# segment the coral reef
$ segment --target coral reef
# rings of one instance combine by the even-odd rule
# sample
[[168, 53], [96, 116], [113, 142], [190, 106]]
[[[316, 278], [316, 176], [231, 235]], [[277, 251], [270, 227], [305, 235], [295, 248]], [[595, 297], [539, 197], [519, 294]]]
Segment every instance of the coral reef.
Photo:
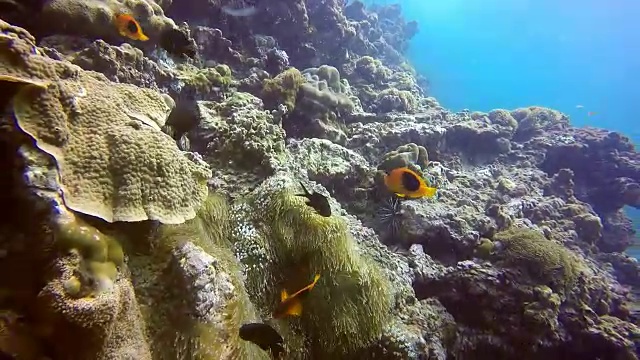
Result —
[[[0, 21], [0, 87], [3, 113], [0, 119], [0, 197], [9, 211], [0, 221], [0, 273], [16, 275], [0, 277], [0, 354], [29, 359], [270, 359], [269, 353], [238, 336], [243, 323], [266, 322], [283, 337], [287, 359], [566, 359], [638, 359], [640, 346], [640, 263], [624, 253], [636, 235], [623, 207], [640, 207], [640, 158], [630, 140], [620, 134], [600, 129], [572, 127], [564, 113], [542, 107], [454, 113], [440, 106], [402, 55], [419, 24], [404, 21], [399, 5], [365, 6], [361, 1], [145, 1], [55, 0], [41, 8], [25, 2], [29, 17], [15, 5], [0, 6], [0, 16], [25, 29]], [[436, 197], [405, 200], [387, 192], [381, 174], [406, 165], [439, 189]], [[302, 315], [272, 318], [283, 289], [290, 293], [307, 285], [317, 273], [321, 278], [303, 300]], [[151, 39], [140, 43], [120, 37], [111, 20], [117, 12], [131, 12]], [[322, 217], [301, 195], [301, 186], [328, 199], [332, 216]], [[235, 17], [222, 9], [253, 6], [251, 16]]]
[[60, 172], [61, 185], [66, 205], [76, 211], [99, 217], [107, 221], [139, 221], [148, 219], [177, 224], [195, 216], [195, 211], [207, 193], [206, 181], [210, 176], [209, 167], [194, 155], [186, 156], [179, 151], [173, 141], [160, 130], [170, 111], [167, 101], [159, 94], [125, 85], [110, 83], [101, 76], [83, 72], [79, 68], [31, 54], [27, 41], [5, 42], [1, 53], [15, 57], [4, 60], [14, 66], [3, 71], [2, 78], [25, 84], [13, 98], [13, 110], [18, 127], [35, 140], [35, 146], [53, 157]]
[[262, 169], [269, 171], [276, 167], [279, 159], [284, 151], [284, 132], [273, 115], [262, 108], [262, 101], [248, 93], [237, 92], [224, 101], [218, 103], [202, 101], [197, 104], [201, 118], [199, 125], [191, 131], [190, 142], [193, 148], [207, 157], [211, 155], [210, 162], [219, 162], [221, 166], [233, 166], [256, 171]]
[[[323, 65], [318, 68], [305, 69], [301, 74], [296, 70], [289, 70], [281, 75], [288, 74], [288, 79], [284, 78], [278, 82], [279, 95], [286, 106], [295, 105], [290, 109], [291, 113], [283, 120], [283, 125], [289, 137], [305, 137], [326, 138], [335, 143], [344, 144], [346, 137], [342, 128], [343, 124], [340, 119], [353, 112], [356, 106], [349, 96], [349, 84], [345, 81], [341, 81], [339, 71], [331, 66]], [[275, 84], [267, 80], [266, 84]]]

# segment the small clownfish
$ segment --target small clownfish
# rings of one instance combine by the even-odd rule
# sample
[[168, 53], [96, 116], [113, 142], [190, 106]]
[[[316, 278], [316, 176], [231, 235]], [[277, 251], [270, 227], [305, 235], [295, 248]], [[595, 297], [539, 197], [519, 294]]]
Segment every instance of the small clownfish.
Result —
[[385, 174], [384, 179], [384, 183], [388, 190], [400, 197], [415, 198], [420, 198], [425, 196], [432, 197], [436, 194], [436, 188], [430, 187], [426, 184], [425, 179], [407, 167], [393, 169], [389, 174]]
[[139, 24], [131, 15], [127, 14], [120, 14], [115, 17], [115, 25], [120, 35], [135, 40], [146, 41], [150, 39], [143, 33], [141, 28]]
[[302, 300], [313, 288], [321, 276], [317, 273], [312, 283], [306, 286], [292, 295], [288, 295], [286, 289], [283, 289], [281, 293], [281, 301], [276, 308], [272, 314], [273, 318], [279, 318], [288, 315], [296, 316], [300, 316], [302, 312]]

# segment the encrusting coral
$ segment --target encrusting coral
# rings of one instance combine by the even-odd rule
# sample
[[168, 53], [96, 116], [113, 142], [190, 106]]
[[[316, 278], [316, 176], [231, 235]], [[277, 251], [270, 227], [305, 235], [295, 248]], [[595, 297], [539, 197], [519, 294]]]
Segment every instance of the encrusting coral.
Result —
[[[338, 70], [331, 66], [323, 65], [318, 68], [309, 68], [301, 72], [302, 79], [295, 77], [295, 81], [289, 88], [298, 88], [295, 98], [295, 108], [289, 109], [291, 113], [286, 116], [283, 122], [283, 126], [290, 137], [308, 137], [326, 138], [336, 143], [344, 143], [346, 140], [343, 117], [353, 112], [356, 106], [348, 94], [348, 84], [340, 78]], [[298, 71], [291, 70], [292, 74]]]
[[395, 150], [388, 152], [383, 156], [379, 165], [378, 166], [378, 170], [389, 172], [394, 169], [402, 167], [408, 167], [415, 171], [419, 171], [427, 166], [429, 162], [427, 151], [424, 146], [420, 146], [413, 143], [411, 143], [400, 146]]
[[124, 262], [124, 254], [120, 243], [113, 237], [102, 233], [94, 227], [86, 223], [69, 212], [64, 211], [59, 214], [55, 223], [56, 244], [64, 251], [77, 251], [80, 261], [76, 274], [64, 281], [64, 289], [69, 296], [77, 298], [97, 294], [112, 287], [117, 275], [117, 268], [122, 266]]
[[318, 107], [320, 111], [332, 111], [338, 114], [344, 113], [347, 114], [354, 110], [354, 103], [346, 94], [346, 86], [342, 83], [338, 70], [331, 66], [323, 65], [318, 68], [312, 68], [306, 69], [301, 73], [305, 76], [306, 82], [301, 85], [301, 95], [308, 107], [312, 108]]
[[26, 39], [12, 39], [5, 34], [0, 39], [0, 56], [4, 57], [3, 63], [12, 65], [0, 67], [0, 79], [25, 83], [13, 99], [13, 109], [18, 127], [34, 139], [36, 147], [53, 156], [58, 166], [65, 204], [75, 211], [99, 217], [109, 222], [124, 221], [158, 220], [165, 223], [180, 223], [195, 216], [195, 211], [207, 194], [206, 182], [211, 175], [209, 167], [194, 154], [182, 153], [171, 138], [160, 131], [170, 111], [166, 98], [151, 90], [140, 89], [130, 85], [112, 83], [97, 73], [85, 72], [75, 66], [52, 60], [33, 52], [33, 45]]
[[[150, 359], [150, 352], [144, 333], [142, 320], [131, 282], [128, 278], [122, 277], [116, 280], [111, 288], [93, 297], [69, 298], [66, 284], [73, 276], [73, 270], [79, 266], [79, 258], [72, 253], [56, 261], [54, 276], [44, 287], [38, 295], [37, 301], [42, 327], [51, 330], [46, 340], [53, 345], [53, 350], [58, 357], [68, 359], [107, 359], [131, 356], [137, 359]], [[66, 331], [54, 331], [63, 327]]]
[[259, 172], [263, 170], [267, 172], [271, 171], [283, 154], [285, 147], [285, 134], [273, 115], [262, 108], [262, 103], [259, 98], [247, 93], [235, 92], [222, 102], [202, 101], [197, 104], [200, 117], [200, 124], [190, 134], [191, 142], [193, 149], [200, 152], [208, 162], [215, 164], [220, 163], [220, 167], [232, 165], [238, 168]]
[[207, 94], [213, 92], [219, 92], [226, 91], [232, 85], [234, 80], [230, 69], [227, 65], [221, 64], [212, 67], [208, 67], [200, 69], [192, 65], [182, 64], [177, 67], [178, 73], [178, 79], [182, 81], [185, 87], [182, 91], [193, 97], [197, 94]]
[[292, 111], [295, 108], [299, 90], [305, 80], [300, 71], [295, 68], [289, 68], [272, 79], [266, 79], [263, 81], [262, 96], [265, 100], [265, 107], [269, 109], [275, 109], [279, 104], [283, 104], [287, 106], [288, 111]]

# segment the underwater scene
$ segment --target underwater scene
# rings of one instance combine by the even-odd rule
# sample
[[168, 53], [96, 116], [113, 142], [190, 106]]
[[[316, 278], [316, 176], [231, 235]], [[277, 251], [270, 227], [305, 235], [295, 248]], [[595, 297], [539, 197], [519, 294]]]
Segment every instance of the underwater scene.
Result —
[[631, 360], [640, 358], [640, 215], [640, 133], [635, 106], [640, 100], [640, 4], [635, 0], [464, 0], [0, 0], [0, 196], [6, 212], [0, 219], [0, 360], [289, 360], [497, 360], [524, 359]]

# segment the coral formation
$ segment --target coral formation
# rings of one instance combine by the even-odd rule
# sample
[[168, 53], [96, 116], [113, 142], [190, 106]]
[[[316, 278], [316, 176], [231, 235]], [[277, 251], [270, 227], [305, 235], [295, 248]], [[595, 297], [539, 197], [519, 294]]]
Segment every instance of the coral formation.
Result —
[[267, 171], [275, 167], [281, 157], [284, 150], [284, 132], [271, 114], [263, 109], [261, 100], [248, 93], [236, 92], [224, 101], [218, 103], [202, 101], [197, 104], [201, 118], [200, 124], [192, 131], [191, 142], [193, 149], [201, 153], [213, 161], [227, 165], [231, 162], [241, 168], [258, 170], [263, 169]]
[[136, 221], [151, 219], [171, 223], [178, 223], [195, 216], [195, 211], [207, 193], [206, 181], [210, 176], [209, 167], [195, 156], [187, 156], [179, 151], [171, 139], [159, 130], [165, 121], [170, 109], [165, 98], [154, 92], [109, 82], [101, 76], [84, 72], [76, 67], [48, 59], [40, 55], [30, 53], [28, 41], [4, 41], [3, 53], [18, 57], [6, 62], [14, 66], [2, 72], [2, 78], [27, 83], [13, 99], [13, 109], [18, 127], [35, 140], [38, 148], [54, 157], [59, 168], [65, 204], [76, 211], [102, 218], [107, 221]]
[[409, 167], [416, 171], [420, 171], [428, 165], [428, 156], [427, 151], [423, 146], [419, 146], [413, 143], [410, 143], [399, 147], [395, 150], [389, 152], [383, 156], [377, 170], [388, 172], [399, 167]]
[[[119, 37], [117, 30], [113, 24], [113, 20], [117, 14], [124, 13], [130, 14], [139, 22], [145, 33], [152, 39], [159, 39], [162, 32], [176, 27], [175, 23], [164, 15], [162, 8], [153, 0], [102, 1], [96, 0], [85, 1], [80, 0], [56, 0], [47, 2], [39, 14], [39, 20], [47, 23], [47, 33], [67, 33], [73, 35], [82, 35], [97, 38], [115, 38]], [[75, 26], [64, 26], [71, 23]]]
[[270, 109], [275, 109], [280, 104], [284, 104], [290, 112], [296, 107], [296, 101], [300, 88], [305, 81], [300, 71], [295, 68], [291, 68], [279, 74], [274, 79], [266, 79], [263, 83], [262, 96], [264, 99], [266, 107]]
[[347, 140], [342, 127], [343, 122], [341, 119], [354, 111], [355, 105], [348, 95], [348, 83], [341, 81], [339, 71], [335, 68], [327, 65], [323, 65], [318, 68], [310, 68], [303, 71], [304, 80], [301, 84], [299, 79], [291, 82], [289, 87], [294, 89], [298, 87], [295, 106], [292, 113], [287, 116], [282, 124], [290, 137], [309, 137], [326, 138], [336, 143], [342, 144]]
[[[284, 338], [287, 359], [509, 359], [523, 356], [533, 359], [637, 359], [640, 346], [639, 309], [640, 263], [623, 252], [634, 242], [635, 232], [623, 206], [640, 207], [640, 158], [628, 137], [601, 129], [572, 127], [566, 114], [542, 107], [451, 112], [426, 95], [427, 86], [402, 55], [419, 24], [404, 21], [399, 5], [365, 6], [362, 2], [292, 0], [284, 2], [207, 1], [101, 1], [55, 0], [38, 9], [32, 2], [0, 6], [0, 15], [25, 25], [27, 30], [0, 21], [0, 87], [3, 111], [0, 122], [0, 197], [10, 212], [0, 219], [0, 273], [16, 275], [0, 277], [0, 353], [22, 358], [105, 359], [269, 359], [269, 353], [239, 337], [238, 329], [245, 323], [267, 322]], [[400, 167], [409, 167], [438, 189], [437, 197], [403, 200], [380, 190], [381, 174]], [[273, 319], [283, 288], [290, 293], [308, 285], [317, 273], [321, 278], [303, 300], [302, 315]], [[131, 12], [151, 39], [145, 43], [122, 38], [112, 22], [116, 12]], [[302, 186], [328, 200], [332, 216], [322, 217], [299, 196]], [[252, 16], [236, 17], [227, 10], [249, 6]]]
[[233, 84], [233, 80], [231, 70], [227, 65], [219, 64], [214, 67], [198, 68], [188, 65], [181, 65], [177, 67], [178, 74], [177, 79], [183, 83], [179, 85], [182, 88], [181, 93], [184, 97], [187, 94], [194, 94], [190, 97], [194, 98], [199, 97], [195, 94], [208, 94], [214, 92], [224, 92]]

